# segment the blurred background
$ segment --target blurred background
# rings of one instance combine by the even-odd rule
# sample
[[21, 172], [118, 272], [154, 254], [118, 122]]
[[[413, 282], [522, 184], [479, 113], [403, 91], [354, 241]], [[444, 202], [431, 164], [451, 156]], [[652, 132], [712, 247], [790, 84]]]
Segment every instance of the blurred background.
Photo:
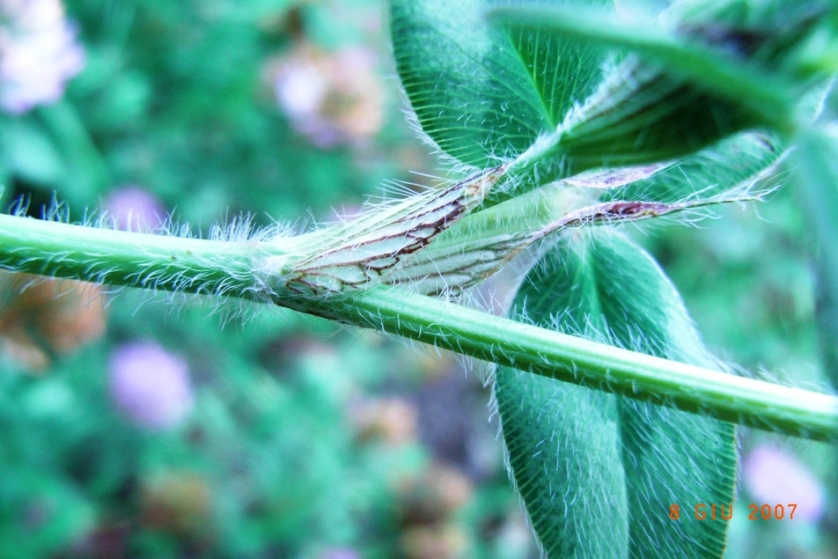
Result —
[[[0, 558], [150, 557], [434, 558], [522, 558], [539, 556], [504, 469], [502, 448], [481, 373], [452, 355], [278, 309], [130, 291], [113, 294], [97, 286], [5, 273], [0, 274]], [[408, 125], [388, 48], [383, 1], [227, 0], [0, 0], [0, 201], [4, 210], [23, 199], [35, 218], [59, 199], [73, 222], [108, 214], [122, 229], [149, 230], [171, 219], [205, 235], [212, 225], [248, 213], [258, 227], [286, 221], [298, 230], [357, 210], [387, 179], [429, 183], [415, 172], [445, 174]], [[697, 227], [660, 223], [632, 233], [657, 256], [681, 292], [708, 345], [722, 358], [781, 382], [825, 390], [824, 361], [832, 345], [817, 329], [817, 252], [791, 187], [782, 188], [757, 209], [726, 208]], [[742, 474], [728, 555], [732, 558], [838, 558], [838, 472], [835, 447], [741, 429]], [[798, 521], [748, 521], [745, 509], [751, 503], [808, 503], [809, 516]]]

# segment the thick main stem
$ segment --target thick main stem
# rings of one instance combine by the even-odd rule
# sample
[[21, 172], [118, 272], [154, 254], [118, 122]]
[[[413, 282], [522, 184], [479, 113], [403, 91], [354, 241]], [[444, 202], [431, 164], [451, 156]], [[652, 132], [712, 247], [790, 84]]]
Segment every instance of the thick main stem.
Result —
[[258, 243], [234, 243], [108, 230], [5, 215], [0, 215], [0, 267], [15, 271], [95, 282], [109, 285], [147, 288], [205, 294], [234, 294], [247, 297], [255, 282], [252, 271], [256, 253], [260, 252]]
[[654, 357], [535, 327], [392, 287], [381, 286], [330, 297], [315, 298], [273, 293], [264, 288], [266, 278], [256, 275], [262, 258], [280, 255], [276, 246], [262, 243], [208, 241], [103, 230], [9, 216], [0, 216], [0, 266], [11, 270], [133, 287], [231, 295], [275, 304], [357, 326], [378, 329], [502, 365], [651, 402], [764, 429], [820, 440], [838, 440], [838, 397], [753, 380]]

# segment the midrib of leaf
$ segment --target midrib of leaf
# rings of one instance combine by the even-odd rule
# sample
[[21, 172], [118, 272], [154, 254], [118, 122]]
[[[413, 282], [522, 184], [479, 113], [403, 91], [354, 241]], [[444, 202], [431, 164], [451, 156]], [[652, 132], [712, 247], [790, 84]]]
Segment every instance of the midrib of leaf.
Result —
[[[512, 51], [516, 53], [524, 74], [528, 76], [533, 89], [541, 103], [542, 113], [548, 126], [540, 132], [553, 132], [572, 108], [575, 101], [582, 101], [594, 88], [600, 79], [599, 67], [605, 51], [557, 37], [553, 34], [518, 29], [506, 26], [504, 30]], [[606, 0], [577, 0], [563, 2], [570, 5], [613, 7], [613, 2]], [[586, 67], [586, 58], [590, 64], [594, 71]], [[552, 69], [552, 79], [547, 77]], [[528, 53], [531, 46], [532, 58]]]
[[[540, 102], [540, 111], [547, 125], [548, 129], [556, 127], [558, 123], [553, 119], [552, 99], [549, 108], [545, 102], [544, 89], [537, 76], [534, 68], [531, 72], [524, 59], [522, 53], [522, 45], [516, 43], [512, 39], [511, 35], [507, 32], [507, 38], [514, 52], [518, 55], [517, 58], [521, 64], [525, 75], [529, 77], [530, 83], [538, 95], [536, 96]], [[533, 67], [537, 67], [538, 39], [534, 49], [536, 56]]]

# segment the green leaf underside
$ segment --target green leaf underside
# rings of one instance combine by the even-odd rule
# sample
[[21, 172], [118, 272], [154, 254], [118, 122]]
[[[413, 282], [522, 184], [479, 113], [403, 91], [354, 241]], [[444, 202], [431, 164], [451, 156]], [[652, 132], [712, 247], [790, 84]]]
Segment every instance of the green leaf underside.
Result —
[[[485, 15], [490, 8], [536, 6], [593, 9], [613, 8], [610, 2], [596, 0], [569, 2], [515, 2], [504, 0], [417, 1], [391, 0], [391, 26], [397, 69], [421, 127], [443, 152], [460, 162], [482, 168], [497, 165], [499, 158], [513, 158], [532, 148], [538, 138], [554, 133], [576, 106], [576, 116], [559, 141], [514, 172], [517, 194], [559, 178], [597, 167], [646, 164], [687, 155], [687, 165], [703, 171], [687, 185], [681, 168], [670, 169], [636, 185], [626, 200], [635, 200], [638, 192], [664, 189], [662, 198], [652, 194], [647, 201], [684, 199], [671, 196], [673, 192], [692, 194], [709, 186], [717, 195], [731, 177], [775, 159], [780, 151], [752, 139], [719, 146], [716, 142], [726, 136], [758, 124], [745, 113], [676, 79], [650, 77], [649, 92], [632, 93], [636, 77], [622, 76], [626, 68], [603, 79], [602, 71], [608, 51], [601, 45], [537, 26], [488, 24]], [[722, 161], [735, 169], [724, 177], [712, 176], [705, 182], [707, 160]], [[727, 149], [732, 147], [749, 153], [742, 162], [733, 163]], [[506, 190], [488, 194], [488, 206], [510, 196]], [[654, 69], [640, 65], [640, 73], [655, 75]], [[687, 154], [705, 148], [698, 156]]]
[[494, 9], [488, 15], [491, 20], [537, 29], [551, 29], [558, 33], [586, 42], [630, 50], [652, 60], [666, 65], [668, 70], [705, 90], [748, 107], [767, 121], [781, 123], [793, 106], [791, 85], [773, 74], [769, 74], [745, 60], [740, 60], [704, 41], [698, 41], [688, 35], [675, 33], [660, 26], [645, 23], [631, 24], [601, 10], [571, 9], [558, 5], [542, 6], [524, 3], [515, 6]]
[[[719, 558], [724, 551], [726, 523], [720, 520], [695, 520], [694, 507], [699, 503], [730, 505], [733, 499], [735, 456], [733, 425], [504, 368], [498, 368], [495, 391], [512, 473], [538, 536], [550, 558]], [[524, 314], [537, 324], [606, 340], [644, 352], [699, 365], [715, 365], [704, 350], [675, 289], [649, 256], [627, 239], [606, 229], [597, 229], [585, 240], [570, 238], [530, 274], [517, 296], [512, 314]], [[670, 520], [670, 505], [680, 506], [680, 520]]]
[[[581, 102], [594, 90], [601, 77], [602, 50], [567, 40], [553, 33], [490, 26], [483, 17], [488, 7], [507, 5], [503, 0], [391, 0], [391, 32], [397, 69], [412, 106], [424, 131], [444, 152], [462, 163], [482, 168], [497, 164], [495, 157], [514, 157], [527, 150], [541, 133], [554, 131], [574, 103]], [[611, 6], [611, 2], [604, 0], [579, 0], [566, 5]]]
[[704, 200], [721, 195], [739, 186], [745, 186], [765, 175], [766, 171], [776, 164], [785, 149], [785, 145], [777, 136], [755, 132], [746, 132], [734, 136], [696, 153], [679, 159], [677, 163], [656, 173], [649, 177], [634, 181], [622, 187], [604, 190], [599, 199], [603, 201], [622, 200], [672, 203], [687, 200]]

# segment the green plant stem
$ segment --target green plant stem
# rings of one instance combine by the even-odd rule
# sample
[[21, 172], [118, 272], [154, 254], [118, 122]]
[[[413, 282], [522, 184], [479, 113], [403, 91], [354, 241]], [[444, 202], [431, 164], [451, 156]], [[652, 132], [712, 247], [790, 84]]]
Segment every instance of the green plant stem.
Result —
[[838, 440], [838, 397], [768, 383], [654, 357], [551, 331], [396, 289], [374, 289], [357, 295], [332, 311], [331, 316], [356, 325], [376, 328], [484, 360], [538, 374], [696, 413], [705, 414], [727, 421], [818, 440]]
[[819, 440], [838, 440], [838, 397], [758, 381], [637, 353], [532, 326], [392, 287], [376, 287], [346, 295], [322, 298], [307, 298], [288, 293], [272, 293], [261, 287], [267, 278], [259, 277], [262, 258], [282, 256], [281, 249], [272, 243], [222, 242], [112, 231], [9, 216], [0, 216], [0, 266], [11, 270], [126, 286], [211, 294], [223, 293], [253, 300], [267, 302], [365, 328], [373, 328], [502, 365], [635, 398], [754, 427]]
[[252, 261], [253, 245], [106, 230], [21, 217], [0, 215], [0, 266], [16, 271], [95, 282], [111, 285], [211, 294], [246, 291], [253, 287]]

